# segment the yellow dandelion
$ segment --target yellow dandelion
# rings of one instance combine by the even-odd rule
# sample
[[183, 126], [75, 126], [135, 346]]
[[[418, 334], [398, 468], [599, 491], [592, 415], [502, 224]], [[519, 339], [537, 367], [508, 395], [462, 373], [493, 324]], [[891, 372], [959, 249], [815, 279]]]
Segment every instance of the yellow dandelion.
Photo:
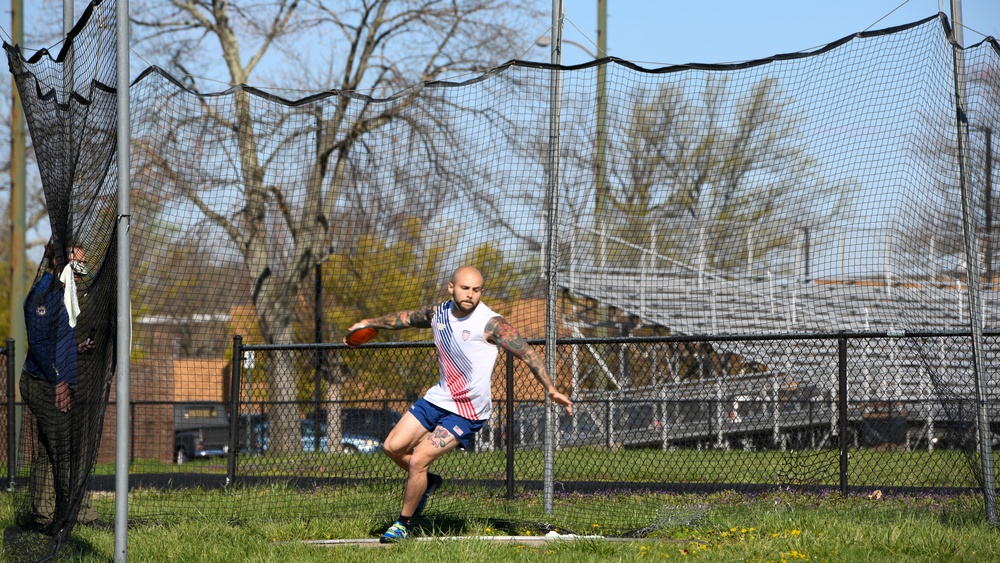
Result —
[[722, 537], [726, 537], [728, 536], [728, 532], [723, 531], [721, 534]]
[[[747, 533], [748, 530], [745, 528], [741, 528], [741, 533]], [[751, 529], [752, 531], [752, 528]]]
[[794, 529], [790, 532], [793, 536], [797, 536], [801, 534], [801, 531], [796, 529]]
[[728, 530], [731, 532], [735, 532], [736, 530], [736, 528], [734, 527], [732, 527]]

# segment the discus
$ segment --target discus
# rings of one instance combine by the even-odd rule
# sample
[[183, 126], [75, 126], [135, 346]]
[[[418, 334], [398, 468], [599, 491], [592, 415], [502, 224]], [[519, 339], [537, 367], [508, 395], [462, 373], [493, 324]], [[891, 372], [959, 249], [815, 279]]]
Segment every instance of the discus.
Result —
[[350, 332], [345, 336], [344, 341], [348, 346], [353, 347], [359, 346], [369, 341], [377, 334], [377, 330], [374, 328], [369, 326], [365, 326]]

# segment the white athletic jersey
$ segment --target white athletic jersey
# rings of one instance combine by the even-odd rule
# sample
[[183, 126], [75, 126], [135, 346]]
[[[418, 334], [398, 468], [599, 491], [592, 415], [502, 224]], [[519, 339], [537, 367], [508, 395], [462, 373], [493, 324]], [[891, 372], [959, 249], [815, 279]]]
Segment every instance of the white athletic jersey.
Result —
[[435, 307], [432, 320], [433, 335], [438, 351], [440, 369], [440, 381], [428, 390], [424, 398], [434, 405], [470, 420], [485, 420], [490, 417], [492, 410], [491, 392], [493, 371], [498, 353], [498, 347], [485, 339], [485, 328], [490, 319], [499, 316], [481, 301], [471, 314], [463, 318], [457, 318], [452, 314], [453, 301], [449, 300]]

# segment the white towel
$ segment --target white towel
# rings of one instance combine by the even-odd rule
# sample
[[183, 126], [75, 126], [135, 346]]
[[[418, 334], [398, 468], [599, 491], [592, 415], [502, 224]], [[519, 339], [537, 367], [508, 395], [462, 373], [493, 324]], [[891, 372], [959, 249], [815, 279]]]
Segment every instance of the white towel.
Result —
[[63, 270], [60, 279], [64, 286], [64, 303], [68, 314], [70, 327], [75, 328], [78, 315], [80, 311], [74, 274], [71, 266], [67, 265]]

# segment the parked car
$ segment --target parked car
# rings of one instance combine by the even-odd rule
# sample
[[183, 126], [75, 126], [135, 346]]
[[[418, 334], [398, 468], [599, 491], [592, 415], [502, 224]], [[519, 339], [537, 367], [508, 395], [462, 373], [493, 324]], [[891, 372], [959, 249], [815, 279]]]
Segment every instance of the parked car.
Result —
[[[183, 403], [174, 406], [174, 461], [178, 464], [183, 464], [192, 459], [199, 459], [227, 455], [229, 450], [230, 430], [230, 418], [222, 403]], [[240, 414], [237, 438], [238, 453], [258, 453], [268, 450], [270, 440], [267, 425], [267, 415], [258, 413]]]
[[[222, 403], [188, 403], [175, 406], [174, 461], [180, 465], [191, 459], [198, 459], [228, 455], [230, 431], [229, 418]], [[340, 451], [345, 454], [381, 452], [383, 442], [402, 415], [396, 411], [385, 409], [348, 408], [341, 411], [342, 425]], [[266, 413], [240, 414], [237, 438], [238, 452], [242, 454], [268, 452], [271, 442], [268, 417]], [[329, 452], [327, 418], [323, 412], [319, 436], [315, 432], [316, 422], [314, 417], [307, 417], [300, 422], [300, 443], [303, 452], [314, 452], [318, 443], [321, 452]]]
[[[374, 453], [382, 450], [382, 444], [394, 426], [403, 417], [400, 413], [387, 409], [346, 408], [341, 410], [341, 422], [342, 435], [340, 445], [340, 451], [347, 454], [362, 453]], [[321, 414], [320, 430], [318, 440], [316, 434], [316, 416], [311, 416], [303, 419], [300, 426], [301, 444], [304, 452], [315, 452], [318, 443], [321, 452], [329, 452], [327, 421], [325, 412]]]
[[[569, 416], [561, 408], [558, 412], [559, 431], [557, 438], [560, 447], [570, 447], [603, 444], [606, 440], [606, 435], [600, 428], [593, 417], [593, 413], [585, 408], [575, 408], [575, 415]], [[514, 410], [514, 445], [520, 447], [541, 447], [544, 442], [544, 420], [545, 414], [544, 407], [540, 405], [521, 405]]]
[[228, 451], [229, 435], [229, 418], [222, 404], [210, 403], [188, 403], [174, 406], [174, 461], [181, 465], [190, 459], [227, 455]]

